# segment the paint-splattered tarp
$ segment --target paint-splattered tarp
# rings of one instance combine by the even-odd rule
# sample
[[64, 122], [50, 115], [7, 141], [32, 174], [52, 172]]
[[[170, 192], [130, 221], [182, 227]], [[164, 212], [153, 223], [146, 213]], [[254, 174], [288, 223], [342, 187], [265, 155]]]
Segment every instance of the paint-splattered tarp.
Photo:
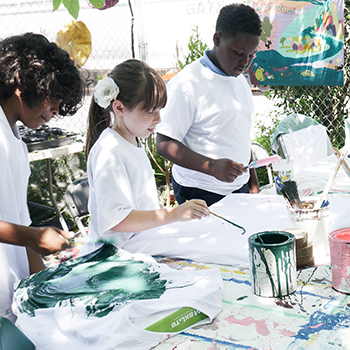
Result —
[[[350, 300], [348, 295], [341, 294], [333, 289], [331, 283], [331, 271], [329, 266], [312, 267], [298, 272], [298, 286], [296, 292], [287, 297], [279, 298], [265, 298], [254, 295], [251, 290], [249, 269], [229, 267], [225, 266], [220, 268], [225, 283], [223, 300], [224, 309], [211, 324], [194, 328], [170, 339], [155, 348], [155, 350], [231, 350], [235, 349], [264, 350], [299, 350], [303, 349], [320, 350], [350, 349]], [[157, 260], [174, 268], [185, 270], [200, 269], [208, 269], [217, 265], [199, 264], [190, 261], [160, 258]]]
[[269, 0], [250, 0], [248, 4], [255, 9], [261, 18], [263, 32], [261, 36], [259, 50], [250, 68], [250, 75], [252, 83], [259, 85], [316, 86], [343, 86], [344, 24], [344, 0], [333, 1], [329, 0], [293, 1], [279, 0], [275, 1]]

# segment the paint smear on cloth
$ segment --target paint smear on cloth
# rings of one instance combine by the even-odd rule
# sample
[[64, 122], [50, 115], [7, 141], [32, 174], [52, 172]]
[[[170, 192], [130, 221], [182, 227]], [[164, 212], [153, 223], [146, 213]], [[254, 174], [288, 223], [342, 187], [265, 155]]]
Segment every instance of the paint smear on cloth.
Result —
[[174, 270], [163, 264], [158, 264], [151, 256], [143, 254], [131, 254], [112, 245], [105, 245], [93, 253], [60, 264], [23, 279], [16, 288], [13, 308], [18, 318], [17, 322], [19, 327], [32, 341], [38, 350], [53, 350], [65, 348], [77, 350], [116, 349], [148, 349], [177, 333], [150, 332], [139, 326], [141, 320], [141, 324], [153, 324], [155, 316], [162, 315], [159, 319], [184, 307], [193, 308], [209, 316], [195, 325], [211, 322], [222, 309], [221, 293], [223, 285], [219, 269], [200, 271], [180, 271]]

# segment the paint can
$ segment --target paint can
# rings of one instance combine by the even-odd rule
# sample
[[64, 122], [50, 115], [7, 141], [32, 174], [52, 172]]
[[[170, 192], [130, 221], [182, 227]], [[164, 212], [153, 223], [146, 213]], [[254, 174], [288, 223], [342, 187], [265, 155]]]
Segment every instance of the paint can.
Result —
[[[315, 202], [315, 200], [311, 200], [302, 202], [306, 209], [294, 209], [287, 206], [290, 222], [292, 227], [298, 229], [308, 231], [308, 240], [312, 245], [313, 249], [314, 263], [317, 265], [326, 264], [330, 262], [329, 245], [328, 234], [329, 236], [329, 210], [330, 206], [329, 203], [325, 206], [317, 210], [312, 209]], [[309, 210], [306, 205], [309, 201]]]
[[343, 228], [334, 231], [330, 233], [329, 238], [330, 250], [331, 262], [332, 280], [332, 284], [333, 288], [340, 292], [350, 294], [350, 228]]
[[277, 194], [281, 194], [280, 188], [283, 183], [283, 182], [292, 180], [293, 176], [293, 169], [294, 163], [292, 160], [288, 159], [282, 159], [273, 163], [272, 163], [274, 179]]
[[296, 275], [297, 274], [296, 263], [295, 236], [289, 232], [279, 231], [264, 231], [253, 235], [248, 238], [249, 244], [250, 269], [251, 275], [251, 288], [253, 293], [259, 296], [268, 297], [280, 297], [288, 295], [294, 292], [297, 286]]

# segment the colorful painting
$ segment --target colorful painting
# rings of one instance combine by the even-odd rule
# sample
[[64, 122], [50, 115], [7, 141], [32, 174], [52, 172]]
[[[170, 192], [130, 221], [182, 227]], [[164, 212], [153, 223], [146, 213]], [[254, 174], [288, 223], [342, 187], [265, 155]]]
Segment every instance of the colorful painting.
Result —
[[250, 68], [250, 74], [251, 82], [256, 85], [316, 86], [342, 86], [343, 82], [344, 4], [344, 0], [313, 0], [309, 1], [267, 0], [250, 0], [249, 5], [253, 7], [261, 17], [263, 30], [258, 52]]

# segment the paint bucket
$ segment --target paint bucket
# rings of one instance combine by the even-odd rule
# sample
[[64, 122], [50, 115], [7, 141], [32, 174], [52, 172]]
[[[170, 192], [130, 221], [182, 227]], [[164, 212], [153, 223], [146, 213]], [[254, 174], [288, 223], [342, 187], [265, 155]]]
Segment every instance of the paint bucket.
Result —
[[317, 265], [326, 264], [330, 262], [328, 234], [329, 224], [329, 204], [319, 209], [313, 210], [312, 208], [316, 200], [302, 201], [304, 206], [310, 201], [309, 209], [294, 209], [287, 206], [291, 227], [303, 230], [308, 231], [308, 241], [312, 244], [313, 248], [314, 263]]
[[291, 160], [286, 159], [282, 159], [273, 163], [272, 163], [274, 179], [277, 194], [281, 194], [280, 187], [283, 183], [283, 182], [292, 180], [293, 176], [293, 170], [294, 162]]
[[253, 235], [248, 238], [249, 244], [250, 269], [251, 275], [251, 288], [253, 293], [259, 296], [268, 297], [280, 297], [288, 295], [294, 292], [297, 286], [296, 275], [296, 263], [295, 236], [289, 232], [279, 231], [264, 231]]
[[331, 262], [332, 280], [332, 284], [333, 288], [340, 292], [350, 294], [350, 228], [343, 228], [337, 230], [330, 233], [329, 238], [330, 250]]

